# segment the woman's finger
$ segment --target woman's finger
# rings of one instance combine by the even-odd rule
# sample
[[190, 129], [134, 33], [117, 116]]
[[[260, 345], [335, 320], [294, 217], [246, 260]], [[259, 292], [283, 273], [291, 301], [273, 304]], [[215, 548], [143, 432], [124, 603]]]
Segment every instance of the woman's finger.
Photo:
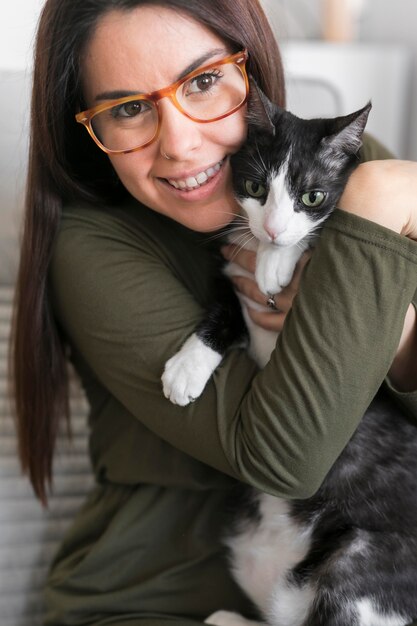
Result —
[[247, 309], [249, 315], [253, 322], [264, 329], [273, 331], [277, 332], [281, 332], [285, 321], [286, 313], [282, 312], [266, 312], [258, 311], [249, 307]]
[[231, 279], [235, 289], [247, 298], [259, 304], [266, 306], [268, 298], [260, 291], [255, 280], [248, 277], [240, 276], [232, 276]]
[[[247, 298], [261, 305], [271, 307], [268, 304], [270, 297], [261, 292], [257, 286], [255, 280], [241, 276], [236, 276], [231, 278], [232, 281], [236, 289]], [[290, 289], [287, 288], [280, 293], [273, 296], [273, 299], [275, 303], [276, 310], [271, 310], [274, 314], [278, 311], [287, 313], [291, 307], [294, 294]]]
[[[281, 331], [287, 314], [290, 310], [292, 306], [293, 300], [298, 290], [302, 273], [311, 256], [311, 251], [307, 251], [301, 257], [296, 266], [291, 282], [279, 293], [272, 296], [268, 296], [260, 291], [255, 280], [249, 277], [239, 275], [230, 277], [235, 287], [245, 298], [265, 307], [269, 307], [268, 311], [258, 310], [249, 306], [247, 307], [249, 315], [254, 323], [265, 329], [277, 332]], [[230, 243], [229, 245], [222, 247], [222, 253], [226, 259], [239, 265], [247, 271], [254, 275], [256, 267], [256, 256], [255, 252], [241, 248]], [[272, 297], [275, 304], [275, 309], [271, 307], [271, 297]]]

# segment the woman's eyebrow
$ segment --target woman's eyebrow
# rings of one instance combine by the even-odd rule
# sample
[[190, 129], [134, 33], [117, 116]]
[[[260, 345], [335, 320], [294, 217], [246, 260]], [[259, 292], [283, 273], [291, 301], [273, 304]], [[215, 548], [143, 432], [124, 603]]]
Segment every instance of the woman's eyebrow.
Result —
[[[225, 55], [228, 51], [224, 48], [216, 48], [207, 52], [196, 59], [181, 72], [173, 82], [177, 82], [196, 69], [214, 57], [220, 54]], [[104, 100], [110, 100], [117, 99], [134, 95], [142, 95], [146, 92], [126, 90], [117, 90], [100, 93], [95, 97], [95, 101]]]
[[220, 54], [224, 55], [228, 52], [223, 48], [217, 48], [209, 51], [195, 60], [188, 66], [184, 70], [177, 78], [175, 82], [181, 79], [208, 61], [212, 58]]

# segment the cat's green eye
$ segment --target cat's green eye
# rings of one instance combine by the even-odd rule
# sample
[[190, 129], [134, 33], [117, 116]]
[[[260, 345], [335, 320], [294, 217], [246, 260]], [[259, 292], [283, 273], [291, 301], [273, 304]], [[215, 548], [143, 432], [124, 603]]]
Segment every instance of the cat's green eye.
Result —
[[306, 207], [311, 208], [317, 208], [322, 204], [325, 199], [326, 195], [324, 192], [318, 190], [315, 190], [304, 193], [301, 198], [302, 202]]
[[244, 184], [245, 185], [245, 189], [249, 196], [256, 198], [260, 198], [265, 196], [266, 194], [266, 188], [261, 184], [257, 182], [249, 180], [246, 180]]

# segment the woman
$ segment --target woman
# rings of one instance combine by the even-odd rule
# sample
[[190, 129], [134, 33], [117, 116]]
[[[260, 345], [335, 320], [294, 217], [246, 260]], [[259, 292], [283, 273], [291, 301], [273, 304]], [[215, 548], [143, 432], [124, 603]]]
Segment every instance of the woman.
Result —
[[[228, 503], [237, 479], [286, 498], [305, 498], [316, 490], [351, 435], [390, 367], [392, 392], [417, 421], [417, 371], [410, 365], [416, 345], [415, 310], [411, 303], [416, 287], [416, 165], [407, 163], [364, 163], [350, 181], [339, 211], [326, 229], [305, 273], [304, 282], [270, 363], [260, 373], [242, 350], [231, 350], [198, 401], [185, 408], [171, 405], [162, 394], [160, 379], [164, 364], [193, 329], [210, 299], [209, 280], [214, 234], [230, 222], [238, 210], [231, 189], [229, 157], [245, 139], [245, 85], [241, 56], [249, 51], [248, 70], [271, 99], [283, 105], [284, 89], [278, 50], [261, 9], [255, 0], [147, 0], [47, 0], [39, 26], [33, 95], [32, 136], [25, 231], [20, 268], [14, 336], [14, 370], [22, 463], [40, 499], [45, 502], [58, 419], [67, 409], [65, 358], [69, 352], [91, 403], [91, 457], [98, 484], [67, 535], [53, 565], [47, 588], [47, 625], [200, 623], [220, 607], [251, 616], [254, 612], [229, 575], [220, 538]], [[206, 120], [185, 101], [177, 102], [166, 93], [182, 96], [176, 87], [155, 96], [155, 92], [182, 80], [191, 94], [209, 84], [228, 63], [237, 78], [242, 97], [220, 106]], [[276, 298], [282, 313], [252, 313], [258, 324], [280, 330], [298, 286], [300, 269], [291, 286]], [[150, 94], [143, 109], [149, 122], [134, 133], [111, 134], [113, 119], [133, 117], [138, 105], [137, 93]], [[363, 152], [363, 160], [386, 157], [382, 148], [371, 142]], [[266, 299], [248, 279], [238, 287], [260, 303]], [[251, 269], [254, 258], [243, 251], [236, 258]], [[73, 118], [89, 126], [94, 142]]]

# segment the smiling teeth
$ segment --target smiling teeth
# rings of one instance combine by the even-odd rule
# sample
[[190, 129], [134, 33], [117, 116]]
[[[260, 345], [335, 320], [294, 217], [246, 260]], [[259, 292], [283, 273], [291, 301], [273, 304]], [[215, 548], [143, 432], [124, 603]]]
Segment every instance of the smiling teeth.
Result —
[[214, 166], [207, 169], [199, 173], [194, 177], [190, 177], [184, 180], [174, 179], [168, 179], [168, 182], [177, 189], [186, 190], [193, 190], [202, 186], [219, 171], [224, 161], [222, 160]]

